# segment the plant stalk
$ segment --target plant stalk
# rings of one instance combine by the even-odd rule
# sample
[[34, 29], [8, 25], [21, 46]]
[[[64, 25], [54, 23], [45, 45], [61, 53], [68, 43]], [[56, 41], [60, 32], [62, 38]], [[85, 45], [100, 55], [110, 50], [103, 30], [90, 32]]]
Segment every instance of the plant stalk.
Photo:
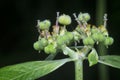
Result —
[[83, 80], [83, 60], [81, 59], [77, 60], [75, 62], [75, 80]]
[[[106, 0], [97, 0], [96, 3], [96, 19], [97, 23], [96, 21], [97, 26], [103, 24], [103, 17], [106, 11]], [[99, 73], [99, 79], [102, 80], [109, 80], [109, 76], [107, 67], [103, 65], [100, 64], [99, 67], [99, 71], [100, 75]], [[99, 44], [98, 49], [98, 50], [99, 55], [106, 55], [107, 53], [107, 51], [104, 45], [103, 44]]]

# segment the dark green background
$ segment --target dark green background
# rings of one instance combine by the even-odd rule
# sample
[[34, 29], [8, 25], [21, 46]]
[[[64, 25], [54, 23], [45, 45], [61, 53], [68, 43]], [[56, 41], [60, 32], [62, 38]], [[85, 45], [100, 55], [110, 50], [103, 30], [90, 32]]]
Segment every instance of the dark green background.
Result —
[[[1, 67], [13, 64], [24, 62], [35, 60], [42, 60], [48, 55], [43, 54], [43, 52], [41, 53], [39, 53], [33, 49], [32, 45], [37, 39], [38, 35], [37, 31], [35, 27], [38, 19], [42, 20], [46, 19], [50, 19], [52, 22], [52, 24], [55, 24], [56, 13], [58, 10], [61, 14], [64, 13], [69, 14], [71, 17], [74, 12], [78, 13], [81, 12], [86, 12], [90, 13], [91, 17], [91, 21], [88, 23], [95, 24], [96, 22], [95, 20], [97, 16], [95, 16], [96, 12], [96, 1], [98, 0], [0, 0], [0, 48], [0, 67]], [[120, 30], [120, 1], [118, 0], [107, 0], [107, 11], [106, 11], [108, 14], [108, 28], [110, 35], [110, 36], [114, 37], [115, 42], [114, 43], [113, 45], [109, 47], [108, 52], [108, 54], [120, 55]], [[55, 71], [50, 74], [39, 79], [40, 80], [74, 80], [74, 68], [73, 63], [67, 63], [67, 64]], [[88, 66], [88, 62], [86, 60], [86, 64], [84, 66], [84, 80], [99, 80], [98, 75], [99, 73], [97, 65], [89, 68]], [[120, 80], [119, 75], [120, 77], [120, 70], [118, 69], [113, 68], [109, 67], [110, 79], [111, 80]], [[75, 26], [73, 25], [77, 24], [74, 22], [73, 23], [69, 28], [69, 30], [72, 30]], [[64, 56], [60, 54], [56, 57], [59, 58], [64, 57]]]

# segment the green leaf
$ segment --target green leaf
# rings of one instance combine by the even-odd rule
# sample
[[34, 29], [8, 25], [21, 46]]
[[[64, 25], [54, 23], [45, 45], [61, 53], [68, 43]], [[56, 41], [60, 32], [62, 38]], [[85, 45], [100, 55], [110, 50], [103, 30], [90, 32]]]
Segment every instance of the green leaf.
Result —
[[98, 62], [112, 67], [119, 68], [120, 70], [120, 56], [114, 55], [109, 55], [107, 56], [100, 56], [100, 57]]
[[98, 55], [95, 49], [92, 49], [92, 50], [89, 54], [88, 56], [89, 66], [92, 66], [98, 63]]
[[56, 52], [55, 54], [51, 54], [46, 58], [44, 59], [47, 60], [53, 60], [57, 54]]
[[71, 61], [71, 59], [60, 59], [62, 60], [47, 61], [35, 61], [23, 63], [10, 66], [4, 67], [0, 69], [0, 80], [34, 80], [43, 76], [55, 70], [67, 62]]

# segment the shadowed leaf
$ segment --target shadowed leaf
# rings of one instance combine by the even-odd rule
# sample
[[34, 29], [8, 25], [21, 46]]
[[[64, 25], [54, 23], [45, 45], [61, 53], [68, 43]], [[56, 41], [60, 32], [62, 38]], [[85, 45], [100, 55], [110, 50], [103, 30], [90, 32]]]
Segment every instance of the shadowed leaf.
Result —
[[100, 56], [99, 60], [99, 64], [100, 63], [113, 67], [118, 68], [120, 69], [120, 56], [115, 55], [112, 55], [108, 56]]

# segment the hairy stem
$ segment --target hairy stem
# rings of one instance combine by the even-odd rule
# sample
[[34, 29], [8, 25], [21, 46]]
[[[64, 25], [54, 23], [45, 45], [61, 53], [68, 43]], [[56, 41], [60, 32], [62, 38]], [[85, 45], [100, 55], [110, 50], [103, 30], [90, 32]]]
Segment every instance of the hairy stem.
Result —
[[77, 60], [75, 62], [75, 80], [83, 80], [83, 60], [81, 59]]

